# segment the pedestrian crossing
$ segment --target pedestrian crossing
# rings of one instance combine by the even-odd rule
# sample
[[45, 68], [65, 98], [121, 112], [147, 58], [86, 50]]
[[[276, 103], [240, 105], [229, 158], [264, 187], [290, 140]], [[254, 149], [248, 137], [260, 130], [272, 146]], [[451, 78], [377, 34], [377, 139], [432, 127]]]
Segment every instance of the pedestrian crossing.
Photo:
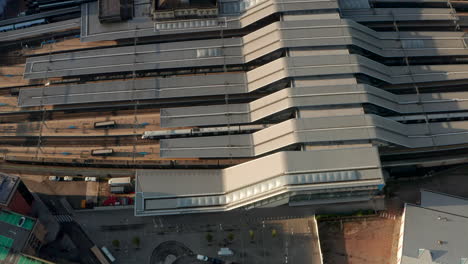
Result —
[[393, 214], [385, 212], [381, 212], [380, 211], [379, 216], [383, 218], [392, 219], [394, 220], [398, 217], [394, 214]]
[[73, 220], [73, 218], [69, 215], [55, 215], [56, 220], [60, 223], [65, 223], [74, 221]]

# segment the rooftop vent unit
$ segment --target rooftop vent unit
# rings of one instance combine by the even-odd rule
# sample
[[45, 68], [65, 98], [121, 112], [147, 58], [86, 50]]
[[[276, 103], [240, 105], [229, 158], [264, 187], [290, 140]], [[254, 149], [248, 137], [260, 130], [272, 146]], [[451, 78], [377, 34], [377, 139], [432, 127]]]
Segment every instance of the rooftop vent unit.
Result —
[[152, 12], [154, 20], [161, 20], [184, 19], [204, 18], [211, 17], [218, 17], [218, 8], [216, 0], [152, 0], [153, 11]]
[[99, 17], [100, 23], [109, 23], [125, 21], [133, 17], [133, 0], [98, 0]]

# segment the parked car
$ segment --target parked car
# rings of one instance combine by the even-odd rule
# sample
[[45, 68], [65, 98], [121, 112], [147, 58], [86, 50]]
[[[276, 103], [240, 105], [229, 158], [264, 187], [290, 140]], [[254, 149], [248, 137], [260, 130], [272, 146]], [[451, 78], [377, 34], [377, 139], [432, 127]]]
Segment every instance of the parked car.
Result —
[[60, 177], [56, 176], [49, 176], [49, 180], [52, 181], [60, 181]]
[[223, 248], [225, 247], [219, 249], [221, 250], [218, 251], [218, 255], [221, 256], [232, 256], [234, 254], [233, 251], [228, 248]]
[[22, 216], [19, 221], [17, 225], [18, 227], [22, 227], [24, 224], [26, 220], [27, 219], [23, 216]]
[[199, 255], [197, 255], [197, 260], [206, 261], [208, 261], [210, 259], [206, 256], [197, 254]]
[[85, 181], [88, 182], [96, 182], [97, 181], [97, 177], [85, 177]]
[[210, 260], [212, 264], [224, 264], [224, 261], [219, 259], [213, 258], [209, 258], [209, 262]]
[[64, 181], [73, 181], [74, 178], [71, 176], [65, 176], [64, 179]]

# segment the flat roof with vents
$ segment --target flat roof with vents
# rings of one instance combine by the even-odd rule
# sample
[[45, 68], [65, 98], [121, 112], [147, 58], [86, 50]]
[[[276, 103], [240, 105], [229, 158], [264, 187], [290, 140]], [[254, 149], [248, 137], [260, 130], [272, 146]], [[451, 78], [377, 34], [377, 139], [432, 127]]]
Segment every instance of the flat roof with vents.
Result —
[[411, 264], [422, 263], [426, 264], [445, 263], [463, 263], [468, 257], [468, 200], [463, 198], [451, 196], [424, 190], [421, 195], [421, 206], [406, 204], [404, 216], [403, 238], [401, 264]]
[[24, 217], [26, 219], [21, 223], [20, 227], [21, 227], [28, 230], [32, 230], [34, 226], [35, 222], [36, 221], [32, 219], [16, 213], [10, 211], [2, 210], [4, 211], [0, 211], [0, 222], [9, 223], [7, 224], [18, 226], [22, 218]]
[[9, 175], [1, 173], [0, 174], [0, 205], [8, 205], [18, 185], [20, 180], [19, 177]]
[[36, 220], [32, 218], [6, 210], [0, 210], [0, 263], [16, 263], [20, 260], [21, 254], [18, 254], [23, 250], [27, 243], [30, 237], [32, 231], [36, 223]]
[[133, 17], [133, 0], [98, 0], [99, 17], [100, 23], [107, 23], [123, 21], [127, 20]]
[[220, 208], [232, 208], [241, 204], [250, 204], [259, 201], [268, 195], [278, 195], [293, 189], [306, 188], [310, 190], [337, 189], [344, 190], [349, 187], [358, 188], [376, 188], [383, 183], [383, 180], [376, 148], [366, 148], [358, 148], [323, 150], [299, 152], [291, 151], [280, 152], [235, 166], [224, 169], [202, 170], [189, 170], [185, 169], [173, 170], [136, 170], [136, 188], [135, 211], [137, 215], [147, 215], [153, 213], [159, 213], [165, 210], [172, 210], [204, 208], [208, 210], [225, 210]]

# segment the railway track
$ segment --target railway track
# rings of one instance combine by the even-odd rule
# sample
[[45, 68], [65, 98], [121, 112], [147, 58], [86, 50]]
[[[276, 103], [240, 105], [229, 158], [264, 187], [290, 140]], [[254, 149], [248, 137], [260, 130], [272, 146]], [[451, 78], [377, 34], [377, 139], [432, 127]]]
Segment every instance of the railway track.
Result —
[[145, 160], [120, 160], [109, 158], [104, 160], [80, 158], [61, 158], [39, 157], [9, 155], [0, 156], [0, 169], [6, 169], [18, 171], [34, 171], [34, 168], [51, 167], [56, 169], [60, 169], [74, 167], [78, 167], [84, 170], [89, 170], [103, 168], [128, 169], [163, 169], [165, 168], [180, 169], [196, 168], [201, 169], [217, 169], [224, 168], [244, 162], [248, 161], [250, 159], [214, 159], [200, 160], [196, 159], [178, 160], [163, 159]]
[[[102, 104], [98, 104], [78, 107], [72, 106], [46, 107], [46, 112], [35, 108], [32, 110], [13, 112], [0, 112], [0, 123], [15, 123], [27, 121], [53, 120], [78, 118], [87, 117], [91, 114], [95, 117], [104, 116], [113, 116], [133, 114], [134, 112], [135, 103], [104, 103]], [[219, 103], [225, 100], [224, 96], [211, 96], [192, 99], [174, 99], [154, 100], [138, 103], [138, 114], [147, 113], [155, 113], [165, 107], [174, 107], [192, 105], [206, 105], [208, 101], [211, 104]], [[234, 96], [229, 100], [233, 103], [241, 103], [258, 98], [258, 95], [254, 95], [248, 96], [244, 95], [244, 98]]]
[[[97, 108], [76, 110], [72, 109], [52, 110], [48, 110], [45, 112], [44, 121], [55, 120], [73, 119], [89, 117], [91, 115], [94, 117], [126, 115], [133, 114], [133, 105], [129, 105], [127, 110], [110, 109], [113, 107], [109, 107], [109, 109], [101, 109]], [[11, 112], [6, 112], [0, 113], [0, 123], [17, 123], [28, 122], [41, 121], [44, 113], [42, 110], [35, 110], [31, 111]], [[138, 114], [149, 113], [155, 113], [159, 112], [159, 108], [147, 108], [145, 109], [139, 109]]]
[[[80, 136], [66, 136], [54, 137], [42, 136], [40, 146], [87, 146], [94, 147], [117, 146], [132, 146], [135, 142], [135, 136], [131, 135], [126, 135], [122, 136], [88, 136], [84, 137]], [[10, 137], [0, 136], [0, 147], [16, 146], [25, 147], [34, 147], [38, 145], [39, 136], [16, 136]], [[145, 145], [156, 144], [158, 141], [141, 139], [139, 135], [136, 136], [136, 145]]]

